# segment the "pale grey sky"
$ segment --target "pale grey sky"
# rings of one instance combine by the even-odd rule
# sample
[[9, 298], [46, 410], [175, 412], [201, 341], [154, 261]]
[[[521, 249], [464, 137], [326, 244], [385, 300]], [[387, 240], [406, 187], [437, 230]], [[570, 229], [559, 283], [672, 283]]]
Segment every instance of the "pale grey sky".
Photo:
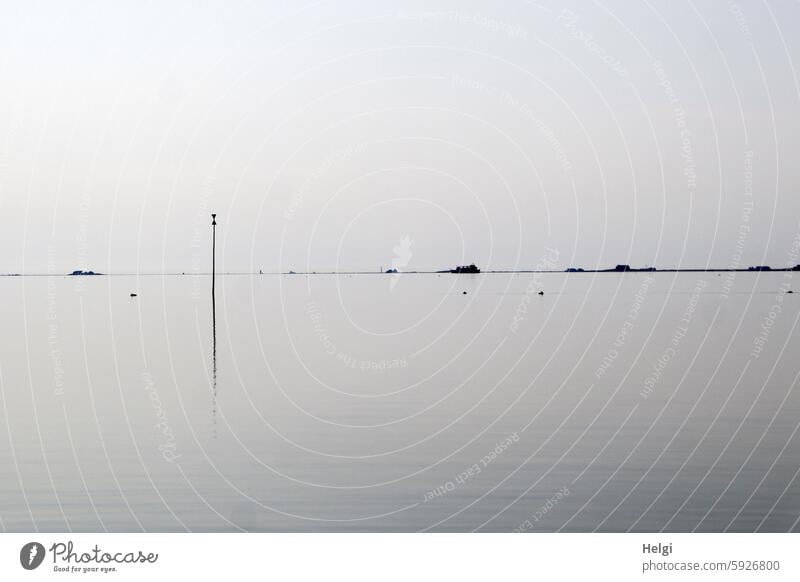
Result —
[[687, 2], [683, 1], [603, 2], [329, 1], [325, 2], [0, 2], [0, 202], [2, 213], [0, 272], [61, 272], [84, 267], [111, 273], [207, 270], [210, 211], [219, 212], [219, 260], [223, 270], [388, 269], [405, 237], [411, 241], [400, 253], [406, 269], [440, 268], [470, 261], [489, 268], [535, 268], [556, 248], [560, 267], [629, 264], [668, 266], [785, 264], [800, 228], [800, 85], [800, 5], [795, 1]]

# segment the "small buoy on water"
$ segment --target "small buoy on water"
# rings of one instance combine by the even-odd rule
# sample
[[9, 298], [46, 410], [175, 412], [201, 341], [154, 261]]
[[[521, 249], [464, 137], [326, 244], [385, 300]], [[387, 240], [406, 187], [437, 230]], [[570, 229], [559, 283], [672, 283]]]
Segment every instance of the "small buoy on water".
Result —
[[467, 291], [462, 291], [462, 294], [465, 295], [467, 294]]

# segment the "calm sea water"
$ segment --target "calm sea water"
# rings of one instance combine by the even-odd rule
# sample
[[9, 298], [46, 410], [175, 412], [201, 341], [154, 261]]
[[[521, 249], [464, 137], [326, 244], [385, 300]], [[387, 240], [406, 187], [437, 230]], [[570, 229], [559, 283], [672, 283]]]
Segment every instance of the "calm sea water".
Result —
[[0, 277], [0, 426], [0, 526], [6, 531], [420, 531], [797, 531], [800, 506], [799, 294], [784, 293], [799, 281], [790, 274], [628, 274], [477, 275], [219, 276], [213, 313], [209, 277]]

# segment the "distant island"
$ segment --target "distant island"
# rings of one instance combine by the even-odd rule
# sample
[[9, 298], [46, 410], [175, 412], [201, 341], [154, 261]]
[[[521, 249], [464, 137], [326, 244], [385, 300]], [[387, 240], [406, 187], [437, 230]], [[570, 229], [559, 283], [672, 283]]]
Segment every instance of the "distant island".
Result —
[[469, 274], [478, 274], [482, 272], [475, 264], [471, 264], [467, 266], [458, 266], [453, 269], [441, 271], [438, 271], [438, 273]]
[[102, 275], [102, 273], [98, 273], [93, 271], [90, 271], [76, 270], [69, 274], [69, 276], [98, 276]]
[[565, 272], [572, 273], [614, 273], [637, 272], [744, 272], [777, 272], [800, 271], [800, 264], [793, 267], [777, 268], [773, 268], [769, 266], [752, 266], [745, 268], [670, 268], [658, 269], [654, 267], [635, 268], [625, 264], [618, 264], [614, 268], [606, 269], [587, 269], [571, 267], [566, 269]]
[[653, 267], [648, 267], [635, 269], [626, 264], [620, 264], [612, 269], [607, 269], [603, 271], [608, 272], [629, 272], [633, 271], [642, 272], [652, 272], [657, 270]]

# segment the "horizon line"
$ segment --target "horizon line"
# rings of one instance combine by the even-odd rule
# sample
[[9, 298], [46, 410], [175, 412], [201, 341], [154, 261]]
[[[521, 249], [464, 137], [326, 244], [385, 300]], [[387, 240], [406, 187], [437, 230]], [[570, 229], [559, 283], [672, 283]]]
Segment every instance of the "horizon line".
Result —
[[[664, 268], [648, 267], [639, 268], [621, 264], [611, 268], [592, 268], [570, 267], [561, 270], [547, 269], [491, 269], [481, 270], [477, 273], [457, 273], [450, 269], [440, 270], [421, 270], [389, 272], [380, 270], [370, 271], [361, 270], [291, 271], [239, 271], [217, 272], [217, 275], [235, 276], [298, 275], [373, 275], [456, 274], [574, 274], [601, 273], [633, 273], [730, 272], [760, 273], [779, 272], [800, 272], [800, 264], [792, 266], [776, 267], [765, 265], [757, 265], [746, 267], [673, 267]], [[159, 272], [129, 272], [107, 273], [84, 271], [79, 272], [63, 273], [0, 273], [0, 277], [97, 277], [120, 276], [212, 276], [212, 272], [167, 271]]]

